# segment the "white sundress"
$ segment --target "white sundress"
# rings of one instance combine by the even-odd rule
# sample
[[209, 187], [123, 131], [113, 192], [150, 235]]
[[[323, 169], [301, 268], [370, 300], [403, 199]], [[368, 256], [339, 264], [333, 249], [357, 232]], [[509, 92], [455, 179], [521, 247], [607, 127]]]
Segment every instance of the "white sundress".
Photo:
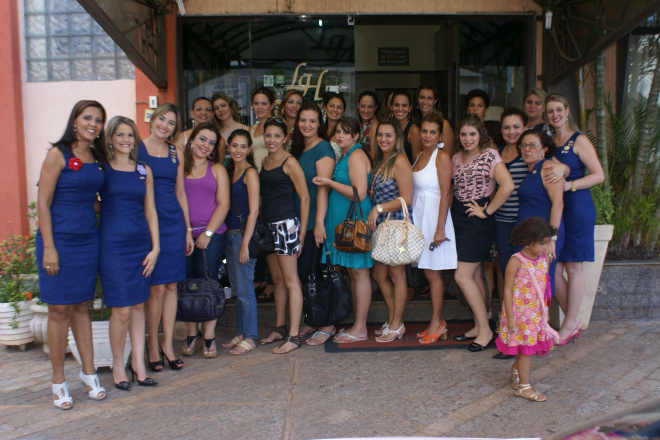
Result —
[[431, 156], [426, 166], [421, 170], [413, 173], [413, 224], [424, 234], [424, 244], [422, 253], [416, 264], [418, 268], [438, 270], [453, 269], [457, 267], [456, 241], [453, 224], [449, 210], [445, 224], [445, 236], [452, 241], [442, 243], [432, 251], [428, 250], [436, 231], [441, 196], [437, 173], [436, 160], [437, 148]]

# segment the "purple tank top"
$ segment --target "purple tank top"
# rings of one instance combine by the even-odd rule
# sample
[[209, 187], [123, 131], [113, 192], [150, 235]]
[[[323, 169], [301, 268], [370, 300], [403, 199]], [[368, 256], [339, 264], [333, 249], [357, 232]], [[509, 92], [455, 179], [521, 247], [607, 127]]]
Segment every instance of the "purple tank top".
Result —
[[[196, 238], [204, 232], [217, 206], [216, 200], [217, 182], [211, 169], [212, 163], [207, 160], [207, 169], [204, 177], [197, 179], [184, 178], [184, 183], [189, 209], [190, 224], [193, 229], [192, 234], [193, 238]], [[222, 234], [227, 230], [227, 226], [223, 223], [215, 233]]]

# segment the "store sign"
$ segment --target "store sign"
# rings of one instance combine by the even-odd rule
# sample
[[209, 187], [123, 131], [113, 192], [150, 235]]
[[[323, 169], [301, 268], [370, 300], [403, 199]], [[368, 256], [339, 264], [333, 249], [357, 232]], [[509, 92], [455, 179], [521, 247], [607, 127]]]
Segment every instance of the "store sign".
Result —
[[307, 63], [301, 63], [296, 67], [291, 84], [285, 87], [286, 90], [299, 90], [305, 97], [305, 95], [309, 89], [315, 89], [315, 92], [313, 100], [318, 101], [322, 99], [319, 95], [321, 89], [321, 85], [324, 74], [328, 72], [328, 69], [322, 71], [319, 76], [315, 84], [312, 81], [312, 74], [307, 73], [302, 75], [298, 78], [300, 67], [306, 66]]
[[409, 66], [409, 47], [378, 47], [378, 66]]

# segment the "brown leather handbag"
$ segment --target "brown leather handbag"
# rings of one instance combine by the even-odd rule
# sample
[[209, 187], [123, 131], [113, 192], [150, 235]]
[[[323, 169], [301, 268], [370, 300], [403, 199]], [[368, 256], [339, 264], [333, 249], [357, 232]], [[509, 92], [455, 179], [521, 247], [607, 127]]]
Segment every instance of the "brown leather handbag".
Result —
[[353, 199], [349, 207], [346, 218], [335, 229], [335, 238], [333, 245], [336, 249], [344, 252], [355, 253], [362, 253], [371, 251], [371, 232], [362, 218], [364, 217], [356, 187], [353, 187]]

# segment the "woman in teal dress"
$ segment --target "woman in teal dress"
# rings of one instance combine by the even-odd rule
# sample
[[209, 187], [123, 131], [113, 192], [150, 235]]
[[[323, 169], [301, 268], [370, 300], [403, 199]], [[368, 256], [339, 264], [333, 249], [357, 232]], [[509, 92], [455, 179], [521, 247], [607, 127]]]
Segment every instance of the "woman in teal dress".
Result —
[[[335, 135], [342, 154], [336, 164], [332, 179], [318, 176], [313, 179], [313, 183], [319, 186], [327, 186], [330, 190], [325, 226], [327, 233], [334, 237], [335, 227], [344, 220], [353, 196], [353, 187], [357, 188], [363, 215], [362, 220], [366, 222], [366, 217], [371, 210], [371, 202], [367, 195], [367, 190], [371, 167], [370, 160], [357, 141], [360, 134], [360, 125], [354, 118], [342, 118], [338, 123]], [[350, 279], [350, 284], [354, 305], [354, 324], [348, 329], [342, 330], [332, 339], [338, 343], [347, 343], [367, 340], [367, 315], [371, 299], [371, 285], [369, 271], [373, 264], [370, 253], [349, 253], [338, 250], [329, 244], [325, 247], [329, 250], [331, 263], [347, 268]]]

